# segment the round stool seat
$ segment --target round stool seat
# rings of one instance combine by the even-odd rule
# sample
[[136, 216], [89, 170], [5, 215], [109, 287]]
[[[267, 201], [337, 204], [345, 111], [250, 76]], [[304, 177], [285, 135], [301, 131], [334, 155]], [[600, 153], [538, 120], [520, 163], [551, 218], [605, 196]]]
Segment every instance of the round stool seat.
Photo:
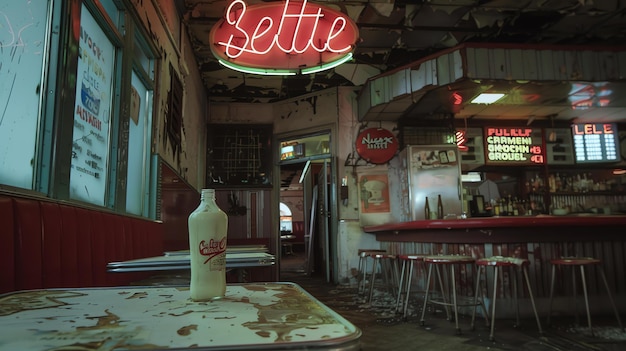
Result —
[[481, 258], [476, 260], [476, 265], [481, 266], [518, 266], [529, 265], [529, 261], [527, 259], [512, 257], [495, 256], [487, 258]]
[[410, 254], [399, 254], [398, 253], [397, 258], [401, 260], [406, 260], [423, 261], [424, 259], [424, 255]]
[[370, 256], [371, 257], [375, 259], [395, 259], [396, 257], [396, 255], [384, 253], [371, 253]]
[[377, 252], [379, 252], [386, 253], [387, 251], [383, 249], [358, 249], [358, 255], [360, 255], [364, 253]]
[[435, 256], [426, 256], [423, 258], [424, 262], [436, 264], [467, 264], [474, 263], [475, 259], [471, 256], [453, 255], [439, 255]]
[[359, 249], [358, 252], [358, 256], [361, 258], [365, 258], [370, 257], [374, 254], [379, 253], [385, 253], [388, 251], [384, 250], [373, 250], [363, 249]]
[[562, 257], [558, 259], [553, 259], [552, 258], [551, 263], [557, 265], [596, 265], [601, 263], [601, 260], [595, 258], [589, 257]]

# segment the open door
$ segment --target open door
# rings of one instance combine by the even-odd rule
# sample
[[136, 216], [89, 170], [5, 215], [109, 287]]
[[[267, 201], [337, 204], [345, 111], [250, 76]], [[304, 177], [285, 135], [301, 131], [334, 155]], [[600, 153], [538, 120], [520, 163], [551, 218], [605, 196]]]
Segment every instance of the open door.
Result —
[[318, 209], [317, 223], [319, 239], [319, 245], [321, 249], [321, 257], [324, 267], [326, 282], [331, 282], [332, 261], [331, 254], [331, 245], [329, 221], [331, 217], [329, 202], [329, 197], [330, 181], [329, 183], [330, 165], [329, 160], [325, 159], [321, 168], [318, 173], [317, 186], [317, 202], [316, 206]]

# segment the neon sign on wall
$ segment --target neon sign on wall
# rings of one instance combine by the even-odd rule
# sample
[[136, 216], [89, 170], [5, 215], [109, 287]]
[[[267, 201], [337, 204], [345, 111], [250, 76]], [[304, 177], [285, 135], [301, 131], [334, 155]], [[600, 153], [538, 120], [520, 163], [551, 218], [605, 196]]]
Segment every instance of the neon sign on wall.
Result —
[[227, 8], [225, 16], [211, 30], [209, 36], [212, 52], [225, 67], [248, 73], [282, 75], [309, 74], [335, 67], [351, 59], [353, 50], [358, 39], [358, 29], [355, 23], [341, 12], [316, 4], [311, 4], [306, 1], [293, 1], [277, 2], [248, 6], [241, 0], [234, 0]]
[[486, 127], [485, 132], [486, 160], [488, 164], [509, 164], [513, 163], [520, 164], [543, 164], [545, 160], [542, 144], [541, 131], [530, 128], [512, 128]]
[[616, 162], [620, 160], [618, 144], [617, 125], [613, 123], [590, 123], [586, 124], [576, 124], [572, 125], [572, 130], [576, 160], [577, 163], [597, 162]]

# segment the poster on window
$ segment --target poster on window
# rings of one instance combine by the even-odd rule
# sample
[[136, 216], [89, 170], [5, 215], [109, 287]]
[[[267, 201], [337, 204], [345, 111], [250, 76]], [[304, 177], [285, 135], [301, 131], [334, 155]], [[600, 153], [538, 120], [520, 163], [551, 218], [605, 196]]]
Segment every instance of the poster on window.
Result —
[[389, 184], [388, 173], [360, 173], [358, 177], [359, 195], [359, 213], [361, 225], [375, 225], [388, 223], [390, 219], [390, 207]]
[[74, 114], [72, 157], [70, 175], [70, 198], [104, 206], [106, 185], [107, 163], [109, 158], [111, 109], [112, 99], [112, 79], [114, 67], [114, 47], [87, 8], [83, 4], [81, 12], [81, 18], [79, 46], [79, 58], [77, 67], [76, 94]]

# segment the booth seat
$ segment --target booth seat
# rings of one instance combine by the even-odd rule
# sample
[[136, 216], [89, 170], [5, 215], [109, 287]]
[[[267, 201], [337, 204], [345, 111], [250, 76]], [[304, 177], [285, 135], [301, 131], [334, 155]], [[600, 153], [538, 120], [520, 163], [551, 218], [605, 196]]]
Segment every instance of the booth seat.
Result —
[[0, 194], [0, 268], [0, 293], [19, 290], [46, 288], [81, 287], [126, 285], [132, 282], [145, 278], [147, 273], [134, 273], [124, 274], [108, 273], [106, 269], [107, 263], [112, 262], [159, 255], [163, 254], [163, 223], [156, 221], [148, 220], [56, 202], [46, 199], [39, 199]]
[[292, 234], [296, 237], [290, 241], [294, 244], [300, 244], [304, 245], [305, 243], [305, 226], [303, 221], [293, 221], [292, 224]]

